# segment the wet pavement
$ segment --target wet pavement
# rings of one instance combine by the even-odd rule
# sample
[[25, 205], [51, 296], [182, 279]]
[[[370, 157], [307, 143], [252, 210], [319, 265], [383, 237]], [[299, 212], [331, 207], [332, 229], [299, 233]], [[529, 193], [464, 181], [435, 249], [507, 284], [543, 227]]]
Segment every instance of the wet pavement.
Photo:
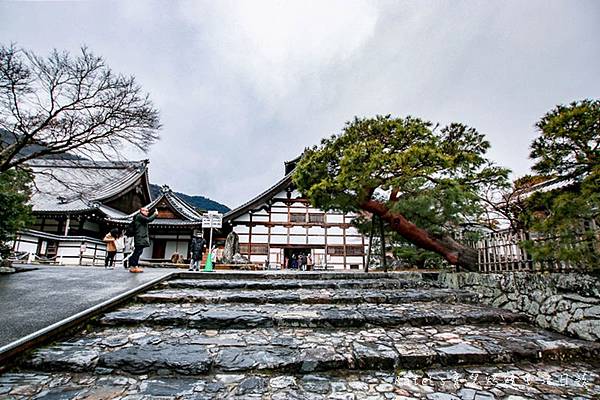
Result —
[[170, 273], [176, 270], [147, 268], [143, 274], [132, 274], [122, 267], [111, 270], [98, 267], [36, 266], [37, 269], [19, 273], [0, 275], [0, 347], [12, 342], [121, 294], [152, 280]]

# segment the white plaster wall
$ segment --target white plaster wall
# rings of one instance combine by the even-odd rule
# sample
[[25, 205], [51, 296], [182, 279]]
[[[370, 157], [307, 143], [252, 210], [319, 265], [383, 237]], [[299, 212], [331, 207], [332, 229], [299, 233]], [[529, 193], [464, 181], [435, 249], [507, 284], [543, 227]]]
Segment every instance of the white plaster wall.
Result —
[[257, 225], [252, 227], [252, 233], [253, 237], [255, 234], [268, 234], [268, 227], [264, 225]]
[[254, 243], [258, 243], [263, 244], [268, 243], [268, 235], [255, 235], [253, 230], [252, 237], [252, 242]]
[[327, 241], [329, 246], [330, 245], [342, 245], [343, 243], [344, 238], [340, 236], [328, 236]]
[[283, 214], [275, 213], [273, 214], [271, 214], [271, 221], [274, 222], [287, 222], [288, 220], [288, 215], [287, 213]]

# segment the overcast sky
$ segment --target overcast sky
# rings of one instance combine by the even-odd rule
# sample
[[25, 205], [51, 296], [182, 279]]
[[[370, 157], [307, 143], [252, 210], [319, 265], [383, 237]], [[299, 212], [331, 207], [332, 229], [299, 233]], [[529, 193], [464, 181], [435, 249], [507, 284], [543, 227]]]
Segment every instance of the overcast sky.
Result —
[[318, 143], [321, 138], [338, 132], [352, 117], [384, 114], [417, 116], [443, 124], [453, 121], [463, 122], [486, 134], [492, 145], [491, 158], [514, 171], [516, 177], [529, 172], [528, 147], [535, 134], [534, 123], [554, 105], [600, 95], [600, 1], [303, 1], [50, 1], [46, 2], [0, 1], [0, 40], [4, 45], [12, 42], [45, 55], [53, 48], [75, 51], [83, 44], [105, 58], [114, 71], [134, 75], [161, 111], [161, 141], [138, 158], [150, 158], [150, 180], [187, 193], [204, 195], [234, 208], [263, 191], [283, 176], [283, 162], [299, 155], [305, 147]]

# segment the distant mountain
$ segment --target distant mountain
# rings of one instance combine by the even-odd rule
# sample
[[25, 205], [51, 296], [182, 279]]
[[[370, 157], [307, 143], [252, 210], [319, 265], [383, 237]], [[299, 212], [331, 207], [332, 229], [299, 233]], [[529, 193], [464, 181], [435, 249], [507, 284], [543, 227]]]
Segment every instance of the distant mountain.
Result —
[[[86, 160], [86, 158], [80, 156], [75, 154], [67, 153], [62, 153], [60, 154], [52, 154], [41, 157], [41, 158], [46, 159], [71, 160]], [[4, 148], [11, 144], [15, 142], [15, 138], [13, 134], [6, 130], [0, 128], [0, 149]], [[19, 151], [19, 156], [24, 157], [31, 155], [32, 153], [40, 151], [45, 149], [44, 144], [31, 144], [26, 146]]]
[[[188, 195], [183, 193], [177, 192], [173, 192], [178, 196], [191, 205], [199, 210], [204, 211], [217, 211], [223, 213], [230, 211], [230, 208], [222, 204], [215, 201], [202, 196], [196, 195]], [[151, 194], [153, 199], [159, 196], [161, 188], [159, 185], [154, 184], [150, 184]]]

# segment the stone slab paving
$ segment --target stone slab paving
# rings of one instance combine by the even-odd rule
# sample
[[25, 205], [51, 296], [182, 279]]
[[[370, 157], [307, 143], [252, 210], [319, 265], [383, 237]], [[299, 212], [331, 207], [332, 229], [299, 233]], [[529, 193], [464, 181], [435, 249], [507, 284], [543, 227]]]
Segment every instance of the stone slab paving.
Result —
[[259, 306], [243, 304], [171, 304], [167, 303], [149, 304], [135, 304], [107, 314], [99, 320], [101, 324], [116, 326], [122, 325], [175, 326], [208, 329], [268, 327], [303, 327], [336, 328], [372, 326], [392, 327], [405, 325], [416, 326], [444, 324], [452, 325], [469, 324], [526, 322], [529, 318], [525, 315], [495, 308], [463, 304], [444, 304], [436, 302], [424, 302], [422, 303], [384, 304], [268, 304]]
[[330, 279], [323, 280], [313, 279], [275, 279], [271, 280], [267, 279], [253, 280], [249, 279], [239, 280], [215, 280], [193, 279], [176, 279], [163, 282], [161, 286], [167, 288], [222, 289], [298, 289], [302, 288], [319, 289], [327, 288], [336, 289], [346, 288], [383, 289], [417, 288], [415, 287], [428, 288], [438, 285], [432, 282], [391, 278], [371, 279], [355, 279], [338, 280]]
[[479, 297], [473, 292], [439, 288], [430, 289], [305, 289], [285, 290], [227, 290], [171, 289], [153, 290], [137, 296], [138, 300], [142, 302], [206, 303], [238, 303], [261, 304], [275, 303], [280, 304], [302, 303], [309, 304], [349, 304], [370, 303], [381, 304], [386, 303], [391, 304], [412, 302], [435, 301], [444, 303], [475, 302]]
[[455, 365], [515, 362], [523, 360], [550, 360], [595, 359], [600, 356], [600, 344], [572, 339], [533, 328], [525, 324], [516, 323], [508, 325], [477, 326], [473, 325], [455, 326], [445, 325], [435, 326], [331, 330], [327, 329], [273, 328], [209, 330], [146, 326], [108, 328], [84, 333], [66, 342], [60, 342], [37, 351], [22, 362], [25, 367], [43, 371], [93, 371], [97, 368], [135, 373], [160, 372], [190, 375], [237, 371], [244, 372], [267, 370], [274, 371], [308, 373], [319, 371], [366, 369], [391, 370], [398, 368], [426, 368], [435, 365]]
[[600, 398], [600, 369], [597, 364], [575, 363], [567, 365], [547, 363], [540, 364], [520, 363], [481, 368], [477, 367], [440, 368], [421, 371], [407, 370], [392, 372], [360, 371], [341, 374], [331, 373], [319, 373], [303, 375], [285, 374], [222, 374], [180, 377], [176, 376], [113, 374], [14, 372], [0, 376], [0, 397], [10, 400], [38, 399], [42, 400], [71, 399], [112, 399], [135, 400], [184, 399], [265, 399], [276, 400], [299, 399], [354, 399], [385, 400], [389, 399], [408, 400], [420, 399], [435, 400], [478, 400], [571, 399], [578, 400]]

